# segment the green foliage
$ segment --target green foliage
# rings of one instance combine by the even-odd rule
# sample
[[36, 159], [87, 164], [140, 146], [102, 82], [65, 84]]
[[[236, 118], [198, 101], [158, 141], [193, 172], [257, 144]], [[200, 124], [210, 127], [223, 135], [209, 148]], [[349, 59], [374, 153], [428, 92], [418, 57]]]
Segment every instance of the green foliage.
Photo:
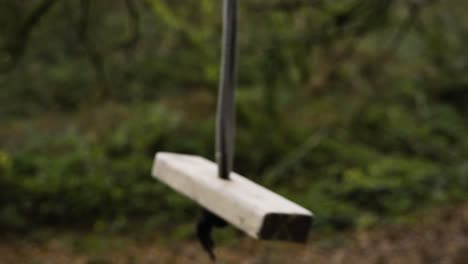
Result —
[[[462, 201], [468, 197], [468, 128], [466, 124], [467, 74], [466, 34], [468, 22], [462, 8], [468, 7], [463, 1], [377, 1], [369, 0], [290, 2], [259, 0], [240, 2], [239, 77], [236, 142], [236, 170], [310, 208], [317, 214], [316, 227], [323, 231], [366, 227], [404, 217], [422, 208]], [[37, 227], [83, 227], [101, 231], [167, 230], [176, 237], [188, 237], [197, 213], [196, 205], [149, 177], [155, 151], [172, 151], [213, 157], [214, 116], [218, 78], [220, 26], [220, 2], [208, 0], [181, 3], [164, 0], [134, 1], [137, 17], [123, 1], [91, 1], [87, 39], [80, 35], [80, 1], [57, 1], [30, 32], [25, 51], [12, 69], [0, 72], [0, 145], [0, 230], [27, 231]], [[39, 1], [32, 3], [0, 4], [0, 11], [11, 10], [0, 16], [0, 66], [12, 57], [9, 40], [18, 37], [18, 28]], [[137, 40], [121, 41], [134, 33]]]
[[[129, 220], [136, 221], [142, 220], [145, 216], [162, 214], [174, 203], [184, 209], [189, 203], [167, 194], [167, 190], [151, 179], [148, 174], [152, 164], [153, 148], [164, 149], [166, 140], [177, 126], [177, 117], [167, 113], [160, 107], [151, 107], [128, 117], [127, 122], [119, 123], [117, 129], [111, 127], [118, 124], [110, 124], [99, 135], [91, 134], [84, 136], [73, 129], [67, 131], [38, 133], [33, 127], [27, 136], [28, 142], [23, 143], [26, 147], [14, 153], [12, 157], [12, 174], [16, 179], [1, 176], [7, 191], [2, 194], [2, 202], [5, 206], [2, 216], [3, 228], [23, 228], [46, 224], [86, 226], [92, 225], [99, 230], [120, 230], [129, 226]], [[171, 221], [164, 216], [157, 218], [163, 221]], [[182, 216], [194, 211], [181, 212]], [[133, 118], [147, 116], [145, 120]], [[101, 118], [109, 118], [104, 114]], [[182, 202], [175, 203], [178, 199]]]
[[[55, 132], [37, 130], [37, 124], [28, 124], [23, 128], [29, 131], [20, 149], [2, 153], [3, 174], [1, 179], [6, 191], [0, 195], [3, 204], [0, 216], [2, 227], [12, 230], [23, 230], [36, 226], [48, 225], [90, 227], [98, 231], [123, 231], [135, 228], [133, 223], [140, 223], [140, 230], [159, 228], [176, 223], [181, 225], [181, 229], [174, 229], [174, 235], [186, 237], [192, 230], [184, 228], [184, 223], [193, 222], [197, 212], [193, 203], [150, 178], [150, 171], [154, 151], [165, 150], [210, 156], [212, 152], [213, 118], [198, 118], [194, 120], [187, 113], [170, 110], [161, 104], [135, 106], [131, 113], [125, 108], [114, 106], [104, 107], [93, 118], [92, 130], [86, 130], [90, 116], [73, 118], [83, 123], [68, 122], [67, 127]], [[439, 134], [448, 119], [435, 119], [428, 124], [429, 128], [423, 129], [399, 117], [399, 126], [391, 127], [392, 122], [373, 114], [359, 115], [360, 122], [351, 123], [360, 136], [340, 136], [341, 126], [332, 127], [311, 147], [273, 174], [268, 174], [286, 159], [305, 138], [298, 131], [305, 129], [303, 124], [285, 122], [287, 126], [272, 133], [267, 133], [273, 124], [251, 109], [255, 104], [243, 104], [255, 99], [245, 95], [240, 103], [240, 117], [243, 121], [238, 132], [238, 138], [236, 166], [245, 174], [314, 210], [318, 217], [316, 226], [324, 230], [368, 226], [397, 217], [402, 217], [427, 206], [463, 200], [468, 187], [466, 162], [462, 159], [467, 151], [463, 132], [468, 129], [462, 125], [447, 129], [446, 133]], [[420, 144], [421, 148], [394, 144], [399, 143], [397, 139]], [[379, 142], [373, 138], [375, 133], [384, 135]], [[379, 125], [386, 132], [376, 132]], [[447, 145], [450, 139], [459, 144]], [[256, 145], [256, 151], [251, 151], [251, 144]], [[373, 105], [365, 113], [373, 113]], [[433, 155], [437, 151], [448, 152]], [[374, 122], [384, 124], [368, 125]], [[394, 112], [390, 107], [385, 111]]]

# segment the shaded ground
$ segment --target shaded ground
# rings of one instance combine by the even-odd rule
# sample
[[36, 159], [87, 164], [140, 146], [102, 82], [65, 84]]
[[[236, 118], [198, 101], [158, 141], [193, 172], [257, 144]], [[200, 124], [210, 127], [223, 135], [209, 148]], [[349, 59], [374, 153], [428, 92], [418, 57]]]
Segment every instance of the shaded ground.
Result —
[[[338, 237], [322, 239], [318, 238], [312, 238], [308, 246], [301, 246], [266, 242], [262, 243], [248, 239], [218, 248], [219, 263], [243, 263], [247, 264], [276, 263], [352, 263], [369, 264], [398, 263], [448, 263], [459, 264], [468, 263], [468, 205], [454, 209], [434, 210], [422, 214], [415, 223], [389, 227], [381, 227], [376, 230], [357, 231]], [[94, 264], [117, 263], [127, 264], [146, 263], [210, 263], [196, 243], [188, 242], [178, 245], [174, 244], [163, 247], [159, 246], [157, 242], [138, 242], [120, 238], [105, 239], [86, 235], [86, 238], [66, 235], [43, 242], [30, 240], [11, 239], [0, 241], [0, 263], [51, 264], [59, 263], [82, 264]]]

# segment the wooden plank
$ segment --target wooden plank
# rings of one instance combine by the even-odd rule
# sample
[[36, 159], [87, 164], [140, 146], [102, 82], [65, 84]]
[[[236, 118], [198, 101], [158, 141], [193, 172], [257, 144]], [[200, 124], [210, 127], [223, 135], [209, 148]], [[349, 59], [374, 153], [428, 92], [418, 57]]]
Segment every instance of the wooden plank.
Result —
[[160, 152], [156, 154], [152, 173], [154, 177], [201, 205], [254, 238], [272, 240], [285, 240], [295, 242], [305, 242], [312, 222], [313, 214], [308, 210], [282, 197], [236, 173], [231, 173], [230, 180], [222, 180], [218, 176], [216, 163], [198, 156]]

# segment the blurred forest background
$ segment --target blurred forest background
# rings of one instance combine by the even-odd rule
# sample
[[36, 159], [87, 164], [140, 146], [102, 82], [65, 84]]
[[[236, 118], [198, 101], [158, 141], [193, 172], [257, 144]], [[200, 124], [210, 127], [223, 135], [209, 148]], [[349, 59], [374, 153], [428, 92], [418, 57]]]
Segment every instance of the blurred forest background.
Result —
[[[468, 48], [468, 2], [460, 0], [250, 0], [240, 2], [238, 118], [235, 167], [237, 171], [311, 209], [317, 216], [314, 233], [331, 234], [381, 226], [419, 218], [418, 212], [465, 203], [468, 197]], [[88, 230], [115, 234], [154, 233], [172, 239], [190, 239], [199, 210], [194, 204], [151, 178], [152, 159], [156, 151], [171, 151], [213, 157], [215, 113], [220, 61], [221, 1], [119, 0], [32, 0], [26, 1], [0, 0], [0, 230], [6, 234], [25, 234], [39, 230]]]

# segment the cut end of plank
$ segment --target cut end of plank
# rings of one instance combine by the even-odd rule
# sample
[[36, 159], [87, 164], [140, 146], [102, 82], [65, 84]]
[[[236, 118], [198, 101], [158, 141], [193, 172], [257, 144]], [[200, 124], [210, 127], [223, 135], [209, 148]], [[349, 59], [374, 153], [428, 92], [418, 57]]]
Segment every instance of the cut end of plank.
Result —
[[152, 173], [154, 177], [186, 196], [241, 230], [255, 238], [269, 240], [281, 240], [302, 243], [306, 242], [313, 219], [313, 214], [308, 210], [234, 172], [230, 176], [230, 180], [219, 179], [217, 172], [217, 164], [211, 161], [198, 156], [159, 152], [156, 156]]
[[313, 220], [311, 215], [296, 215], [292, 214], [270, 213], [265, 216], [260, 233], [258, 237], [265, 240], [280, 240], [301, 243], [306, 243], [308, 236], [308, 231], [312, 224]]

